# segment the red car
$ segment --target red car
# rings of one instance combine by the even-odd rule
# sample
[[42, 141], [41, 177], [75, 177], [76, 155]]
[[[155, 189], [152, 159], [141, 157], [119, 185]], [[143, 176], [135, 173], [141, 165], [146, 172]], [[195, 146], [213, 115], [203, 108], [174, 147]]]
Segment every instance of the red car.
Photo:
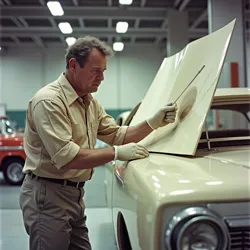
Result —
[[10, 119], [6, 116], [0, 116], [0, 171], [2, 171], [5, 179], [9, 184], [14, 185], [21, 185], [23, 181], [24, 177], [24, 173], [22, 171], [26, 157], [23, 147], [23, 134], [17, 132], [14, 128]]

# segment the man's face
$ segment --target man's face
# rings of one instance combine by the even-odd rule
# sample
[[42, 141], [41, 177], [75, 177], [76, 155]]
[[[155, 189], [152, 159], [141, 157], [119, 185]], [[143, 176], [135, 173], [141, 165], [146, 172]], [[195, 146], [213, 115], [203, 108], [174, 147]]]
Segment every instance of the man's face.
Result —
[[76, 91], [80, 96], [88, 93], [96, 92], [97, 91], [99, 86], [104, 79], [104, 72], [106, 69], [106, 57], [97, 49], [93, 49], [90, 53], [88, 58], [85, 62], [83, 68], [81, 68], [78, 62], [73, 58], [70, 61], [70, 70], [73, 74], [72, 73], [73, 82], [71, 82], [71, 83]]

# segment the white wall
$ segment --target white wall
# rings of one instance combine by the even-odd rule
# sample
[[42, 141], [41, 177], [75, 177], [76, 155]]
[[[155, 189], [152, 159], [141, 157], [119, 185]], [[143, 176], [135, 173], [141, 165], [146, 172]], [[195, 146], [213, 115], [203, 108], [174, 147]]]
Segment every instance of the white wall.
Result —
[[[2, 87], [1, 92], [2, 100], [7, 106], [7, 110], [26, 110], [27, 106], [29, 100], [38, 89], [57, 78], [65, 69], [64, 49], [48, 49], [44, 51], [26, 48], [22, 49], [18, 49], [10, 48], [7, 52], [1, 59], [1, 83]], [[108, 69], [105, 74], [105, 79], [96, 96], [106, 109], [126, 109], [131, 108], [141, 101], [149, 87], [163, 59], [164, 53], [159, 47], [142, 47], [138, 49], [126, 48], [121, 52], [117, 53], [113, 58], [109, 59], [107, 67]]]

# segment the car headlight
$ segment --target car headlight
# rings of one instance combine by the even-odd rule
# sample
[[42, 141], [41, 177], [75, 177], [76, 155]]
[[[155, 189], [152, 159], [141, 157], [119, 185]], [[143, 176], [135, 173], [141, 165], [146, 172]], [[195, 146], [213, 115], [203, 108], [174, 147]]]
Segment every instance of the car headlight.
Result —
[[165, 235], [165, 241], [167, 250], [225, 250], [229, 248], [229, 234], [226, 226], [223, 220], [218, 216], [209, 210], [205, 208], [199, 207], [194, 207], [192, 208], [188, 208], [180, 212], [173, 217], [168, 225]]

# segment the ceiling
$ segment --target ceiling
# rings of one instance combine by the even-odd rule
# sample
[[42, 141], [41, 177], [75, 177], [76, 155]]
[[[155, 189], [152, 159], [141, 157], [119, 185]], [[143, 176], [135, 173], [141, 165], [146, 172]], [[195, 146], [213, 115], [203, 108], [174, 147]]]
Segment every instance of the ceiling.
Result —
[[[0, 18], [0, 46], [10, 47], [37, 46], [43, 48], [50, 47], [67, 46], [65, 39], [67, 35], [62, 34], [58, 27], [58, 23], [63, 21], [69, 22], [73, 29], [73, 33], [69, 36], [80, 37], [87, 35], [92, 35], [100, 38], [110, 44], [116, 40], [120, 40], [127, 44], [135, 45], [150, 44], [166, 45], [168, 22], [168, 9], [173, 8], [182, 11], [187, 11], [189, 19], [189, 39], [191, 41], [208, 34], [207, 5], [207, 0], [133, 0], [132, 5], [128, 6], [120, 5], [118, 0], [60, 0], [65, 15], [58, 17], [52, 16], [46, 4], [47, 0], [0, 0], [1, 15]], [[115, 29], [117, 21], [126, 21], [130, 24], [127, 33], [123, 34], [117, 34]], [[249, 8], [248, 4], [246, 4], [247, 13]]]

